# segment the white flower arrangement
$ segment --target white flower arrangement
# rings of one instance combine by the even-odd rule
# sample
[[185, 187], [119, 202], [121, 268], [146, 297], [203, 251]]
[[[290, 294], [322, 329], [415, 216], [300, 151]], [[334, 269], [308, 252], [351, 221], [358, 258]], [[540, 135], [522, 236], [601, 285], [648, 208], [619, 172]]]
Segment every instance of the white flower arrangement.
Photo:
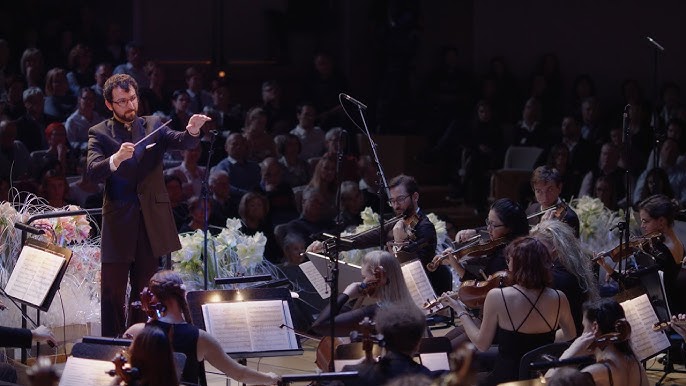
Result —
[[[100, 321], [100, 295], [100, 243], [99, 239], [89, 239], [91, 226], [86, 215], [58, 217], [33, 221], [30, 225], [46, 230], [48, 234], [37, 237], [46, 241], [68, 247], [73, 253], [65, 274], [60, 285], [60, 290], [64, 311], [60, 301], [54, 301], [47, 313], [42, 313], [42, 323], [50, 327]], [[75, 206], [56, 208], [50, 206], [42, 199], [32, 194], [25, 195], [25, 199], [20, 200], [19, 192], [12, 190], [12, 202], [0, 202], [0, 286], [5, 287], [22, 248], [20, 231], [13, 226], [17, 222], [26, 222], [31, 216], [43, 213], [82, 210]], [[16, 308], [10, 307], [0, 314], [0, 325], [15, 326], [21, 324], [21, 315]]]
[[[590, 251], [596, 253], [615, 247], [619, 242], [619, 235], [609, 231], [613, 228], [624, 218], [624, 211], [619, 209], [616, 213], [605, 207], [600, 199], [587, 196], [571, 200], [569, 205], [577, 214], [580, 224], [580, 239], [582, 244]], [[636, 222], [633, 216], [630, 216], [630, 230], [632, 234], [637, 234], [639, 230]]]
[[[225, 227], [215, 236], [208, 233], [208, 253], [209, 257], [208, 264], [208, 287], [215, 288], [213, 281], [214, 277], [230, 277], [261, 274], [267, 273], [277, 278], [276, 269], [270, 262], [263, 259], [263, 255], [267, 240], [265, 235], [259, 232], [252, 236], [246, 235], [240, 231], [241, 223], [240, 219], [228, 219]], [[191, 233], [179, 235], [182, 246], [181, 250], [172, 253], [172, 260], [174, 264], [174, 269], [180, 273], [189, 289], [204, 289], [204, 264], [202, 260], [202, 255], [204, 236], [201, 229]]]
[[[379, 219], [379, 215], [374, 212], [370, 207], [366, 207], [361, 213], [361, 216], [363, 223], [355, 228], [352, 232], [344, 232], [340, 235], [343, 237], [355, 235], [368, 230], [378, 227], [380, 223]], [[437, 235], [437, 241], [436, 254], [442, 252], [449, 243], [445, 222], [441, 220], [433, 213], [430, 213], [426, 215], [434, 225]], [[378, 249], [376, 248], [367, 248], [369, 249], [357, 250], [353, 250], [340, 252], [340, 259], [345, 262], [357, 265], [360, 265], [363, 257], [367, 252]]]

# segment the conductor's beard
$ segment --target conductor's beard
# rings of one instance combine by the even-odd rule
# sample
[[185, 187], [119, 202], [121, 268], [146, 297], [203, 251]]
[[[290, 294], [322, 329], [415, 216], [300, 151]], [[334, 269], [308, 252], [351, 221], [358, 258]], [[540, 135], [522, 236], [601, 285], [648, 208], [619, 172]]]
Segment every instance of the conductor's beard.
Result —
[[113, 110], [113, 112], [116, 119], [124, 123], [131, 123], [136, 119], [137, 115], [137, 113], [135, 109], [130, 109], [132, 110], [128, 110], [122, 115]]

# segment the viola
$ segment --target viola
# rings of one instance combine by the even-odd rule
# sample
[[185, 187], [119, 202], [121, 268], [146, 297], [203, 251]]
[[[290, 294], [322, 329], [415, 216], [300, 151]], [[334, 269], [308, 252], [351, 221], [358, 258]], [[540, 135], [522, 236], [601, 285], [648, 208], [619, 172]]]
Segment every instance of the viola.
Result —
[[427, 302], [424, 306], [425, 309], [432, 309], [441, 304], [441, 300], [448, 298], [459, 299], [467, 308], [474, 309], [482, 308], [487, 294], [491, 289], [504, 287], [512, 285], [512, 280], [509, 271], [499, 271], [489, 275], [484, 281], [470, 280], [464, 281], [460, 286], [457, 291], [447, 292], [433, 302]]
[[457, 348], [454, 352], [449, 355], [450, 366], [451, 370], [433, 382], [432, 385], [439, 386], [467, 386], [475, 384], [474, 379], [476, 375], [475, 371], [472, 365], [477, 353], [476, 347], [470, 342], [465, 342]]
[[127, 362], [123, 351], [115, 355], [111, 362], [115, 365], [115, 370], [110, 370], [106, 373], [113, 377], [116, 376], [122, 381], [126, 384], [130, 384], [131, 382], [140, 378], [139, 370], [135, 367], [129, 368], [124, 368], [124, 366]]
[[325, 371], [333, 371], [333, 359], [335, 359], [331, 357], [331, 348], [333, 345], [334, 353], [336, 348], [340, 345], [345, 343], [343, 339], [338, 337], [334, 337], [332, 341], [331, 336], [324, 336], [320, 340], [316, 350], [316, 356], [315, 363], [320, 370]]
[[489, 255], [502, 246], [508, 243], [508, 238], [503, 237], [481, 243], [480, 236], [477, 235], [469, 239], [459, 247], [457, 249], [450, 251], [445, 251], [440, 255], [435, 256], [431, 262], [427, 264], [427, 270], [431, 272], [435, 271], [442, 262], [442, 261], [451, 256], [452, 256], [458, 261], [466, 256], [472, 256], [477, 257]]
[[373, 274], [373, 278], [368, 280], [367, 279], [358, 285], [361, 292], [361, 296], [357, 298], [356, 303], [353, 305], [353, 309], [356, 309], [363, 305], [362, 304], [367, 296], [374, 296], [377, 290], [384, 285], [388, 284], [388, 279], [385, 272], [384, 268], [381, 266], [379, 266], [374, 269]]
[[603, 350], [611, 344], [622, 343], [629, 339], [631, 334], [631, 327], [626, 319], [620, 319], [615, 322], [615, 331], [609, 333], [603, 334], [595, 338], [595, 340], [589, 345], [588, 350], [593, 350], [597, 348]]
[[159, 301], [153, 302], [152, 300], [154, 296], [147, 286], [140, 292], [140, 300], [132, 302], [131, 305], [134, 308], [142, 310], [148, 316], [149, 320], [157, 320], [161, 317], [166, 313], [166, 306]]
[[592, 260], [594, 262], [609, 255], [613, 262], [618, 262], [626, 258], [638, 250], [644, 251], [648, 246], [652, 249], [654, 243], [663, 243], [665, 239], [663, 234], [659, 232], [654, 232], [647, 235], [634, 238], [630, 240], [628, 244], [621, 244], [608, 251], [598, 253]]
[[360, 323], [362, 333], [361, 337], [357, 331], [351, 332], [351, 342], [362, 342], [363, 350], [365, 354], [365, 362], [372, 363], [376, 361], [373, 354], [374, 344], [381, 344], [384, 335], [378, 334], [371, 334], [375, 327], [375, 323], [371, 321], [369, 317], [365, 317]]

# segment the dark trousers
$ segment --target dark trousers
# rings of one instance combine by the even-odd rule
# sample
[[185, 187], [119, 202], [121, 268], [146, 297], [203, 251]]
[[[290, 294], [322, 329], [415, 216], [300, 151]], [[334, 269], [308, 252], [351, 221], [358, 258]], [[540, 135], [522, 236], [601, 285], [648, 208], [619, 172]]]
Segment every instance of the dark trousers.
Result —
[[[101, 312], [102, 336], [119, 337], [124, 333], [127, 327], [133, 324], [146, 321], [147, 317], [142, 311], [133, 309], [125, 301], [127, 282], [130, 278], [130, 301], [139, 300], [139, 295], [143, 288], [147, 286], [150, 278], [158, 269], [160, 265], [160, 258], [152, 255], [150, 243], [141, 217], [139, 228], [140, 232], [138, 236], [134, 260], [110, 263], [102, 262], [101, 277]], [[128, 322], [126, 318], [126, 311], [129, 307]]]

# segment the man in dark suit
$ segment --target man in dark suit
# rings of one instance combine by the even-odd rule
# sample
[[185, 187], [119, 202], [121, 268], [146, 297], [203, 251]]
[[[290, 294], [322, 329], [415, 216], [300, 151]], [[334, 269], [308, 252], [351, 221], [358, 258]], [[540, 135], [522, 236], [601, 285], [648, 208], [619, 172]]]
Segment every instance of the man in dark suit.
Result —
[[376, 330], [384, 337], [386, 353], [378, 362], [344, 366], [343, 371], [358, 371], [358, 378], [344, 382], [346, 386], [382, 385], [394, 378], [411, 374], [422, 374], [430, 377], [434, 375], [429, 369], [413, 360], [413, 356], [417, 351], [421, 339], [426, 329], [426, 319], [424, 314], [416, 307], [409, 305], [408, 306], [380, 308], [375, 318]]
[[534, 193], [536, 202], [529, 205], [526, 211], [527, 217], [539, 212], [539, 215], [533, 216], [529, 219], [529, 224], [533, 226], [544, 220], [551, 219], [556, 219], [561, 221], [573, 228], [576, 236], [579, 237], [580, 227], [580, 222], [578, 216], [574, 210], [560, 199], [560, 194], [562, 191], [562, 178], [557, 170], [548, 166], [540, 166], [534, 170], [531, 179], [531, 187]]
[[[138, 85], [130, 75], [117, 74], [107, 80], [104, 89], [105, 104], [113, 114], [112, 118], [90, 128], [88, 148], [88, 177], [94, 182], [105, 181], [101, 246], [101, 315], [103, 336], [119, 336], [125, 329], [125, 306], [124, 301], [128, 276], [131, 287], [130, 297], [134, 301], [159, 266], [161, 257], [181, 248], [163, 178], [162, 161], [164, 153], [170, 149], [191, 149], [199, 143], [200, 128], [209, 118], [203, 115], [192, 115], [184, 132], [176, 132], [165, 126], [153, 133], [161, 124], [159, 118], [151, 116], [138, 117]], [[129, 315], [128, 324], [145, 321], [145, 315], [140, 311]]]

